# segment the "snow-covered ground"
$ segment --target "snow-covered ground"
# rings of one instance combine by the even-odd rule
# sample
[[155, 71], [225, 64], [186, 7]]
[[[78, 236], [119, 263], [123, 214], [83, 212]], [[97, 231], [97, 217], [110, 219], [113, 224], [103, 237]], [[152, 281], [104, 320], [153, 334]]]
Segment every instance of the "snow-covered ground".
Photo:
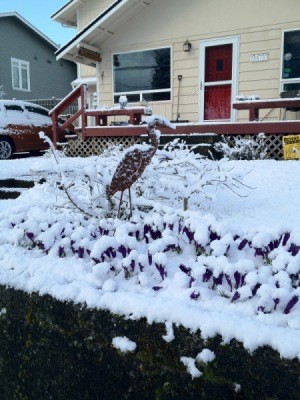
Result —
[[[78, 176], [89, 176], [88, 183], [103, 186], [109, 183], [118, 159], [85, 158], [61, 158], [59, 166], [50, 158], [35, 158], [1, 161], [0, 178], [47, 176], [48, 183], [27, 190], [16, 200], [0, 201], [0, 266], [0, 283], [25, 290], [49, 294], [58, 299], [85, 303], [90, 307], [104, 308], [131, 318], [145, 317], [151, 322], [166, 322], [166, 340], [171, 341], [173, 337], [172, 324], [181, 324], [194, 331], [200, 328], [204, 338], [221, 334], [225, 343], [236, 337], [251, 351], [266, 344], [270, 345], [286, 358], [300, 357], [300, 286], [299, 282], [300, 260], [300, 214], [299, 209], [300, 187], [300, 161], [222, 161], [218, 166], [217, 181], [225, 184], [206, 185], [205, 193], [194, 191], [198, 181], [202, 180], [201, 167], [207, 171], [212, 162], [196, 165], [193, 159], [181, 180], [178, 172], [178, 182], [172, 186], [172, 175], [155, 181], [155, 171], [164, 157], [157, 155], [145, 172], [140, 189], [144, 189], [144, 204], [137, 195], [132, 196], [134, 205], [149, 206], [146, 211], [134, 213], [130, 221], [104, 216], [105, 204], [98, 199], [97, 194], [103, 198], [103, 192], [80, 194]], [[62, 182], [69, 187], [73, 200], [85, 206], [88, 199], [97, 203], [98, 208], [88, 209], [93, 216], [89, 218], [73, 209], [59, 186]], [[189, 194], [188, 210], [184, 211], [176, 199], [177, 191], [184, 190]], [[217, 172], [213, 170], [206, 183], [211, 182]], [[58, 183], [53, 174], [64, 172]]]

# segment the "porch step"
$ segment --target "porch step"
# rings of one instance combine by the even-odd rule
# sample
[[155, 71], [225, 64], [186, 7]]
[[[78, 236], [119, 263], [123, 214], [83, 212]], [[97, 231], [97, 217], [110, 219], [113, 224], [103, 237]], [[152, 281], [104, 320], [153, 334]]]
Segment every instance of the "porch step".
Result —
[[5, 180], [0, 180], [0, 200], [11, 199], [15, 199], [20, 196], [21, 192], [25, 190], [33, 187], [34, 186], [34, 182], [20, 179], [3, 179]]

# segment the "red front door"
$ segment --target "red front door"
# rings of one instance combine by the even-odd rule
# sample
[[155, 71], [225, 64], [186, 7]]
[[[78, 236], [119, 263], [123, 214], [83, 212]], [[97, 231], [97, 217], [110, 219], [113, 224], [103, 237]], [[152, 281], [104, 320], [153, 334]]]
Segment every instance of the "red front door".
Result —
[[203, 117], [203, 121], [230, 120], [231, 118], [231, 108], [232, 88], [233, 46], [232, 43], [229, 44], [210, 46], [205, 47], [205, 52], [204, 81], [203, 83], [204, 95], [203, 106], [204, 104]]

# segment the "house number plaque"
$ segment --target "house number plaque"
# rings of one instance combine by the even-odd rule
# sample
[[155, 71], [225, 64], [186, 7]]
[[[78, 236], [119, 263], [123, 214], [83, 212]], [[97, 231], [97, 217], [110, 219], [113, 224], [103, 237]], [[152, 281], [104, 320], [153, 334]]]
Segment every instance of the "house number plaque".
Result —
[[259, 62], [268, 61], [269, 57], [269, 53], [262, 53], [258, 54], [254, 54], [250, 55], [250, 62]]

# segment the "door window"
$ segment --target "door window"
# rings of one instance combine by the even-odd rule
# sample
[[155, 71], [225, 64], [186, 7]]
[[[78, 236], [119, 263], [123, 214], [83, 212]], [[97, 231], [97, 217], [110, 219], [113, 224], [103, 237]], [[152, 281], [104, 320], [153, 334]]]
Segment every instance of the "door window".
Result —
[[206, 47], [205, 56], [205, 82], [207, 85], [205, 88], [205, 96], [204, 119], [209, 120], [230, 119], [231, 113], [231, 84], [224, 83], [232, 80], [232, 44], [225, 44], [227, 45], [212, 46]]

